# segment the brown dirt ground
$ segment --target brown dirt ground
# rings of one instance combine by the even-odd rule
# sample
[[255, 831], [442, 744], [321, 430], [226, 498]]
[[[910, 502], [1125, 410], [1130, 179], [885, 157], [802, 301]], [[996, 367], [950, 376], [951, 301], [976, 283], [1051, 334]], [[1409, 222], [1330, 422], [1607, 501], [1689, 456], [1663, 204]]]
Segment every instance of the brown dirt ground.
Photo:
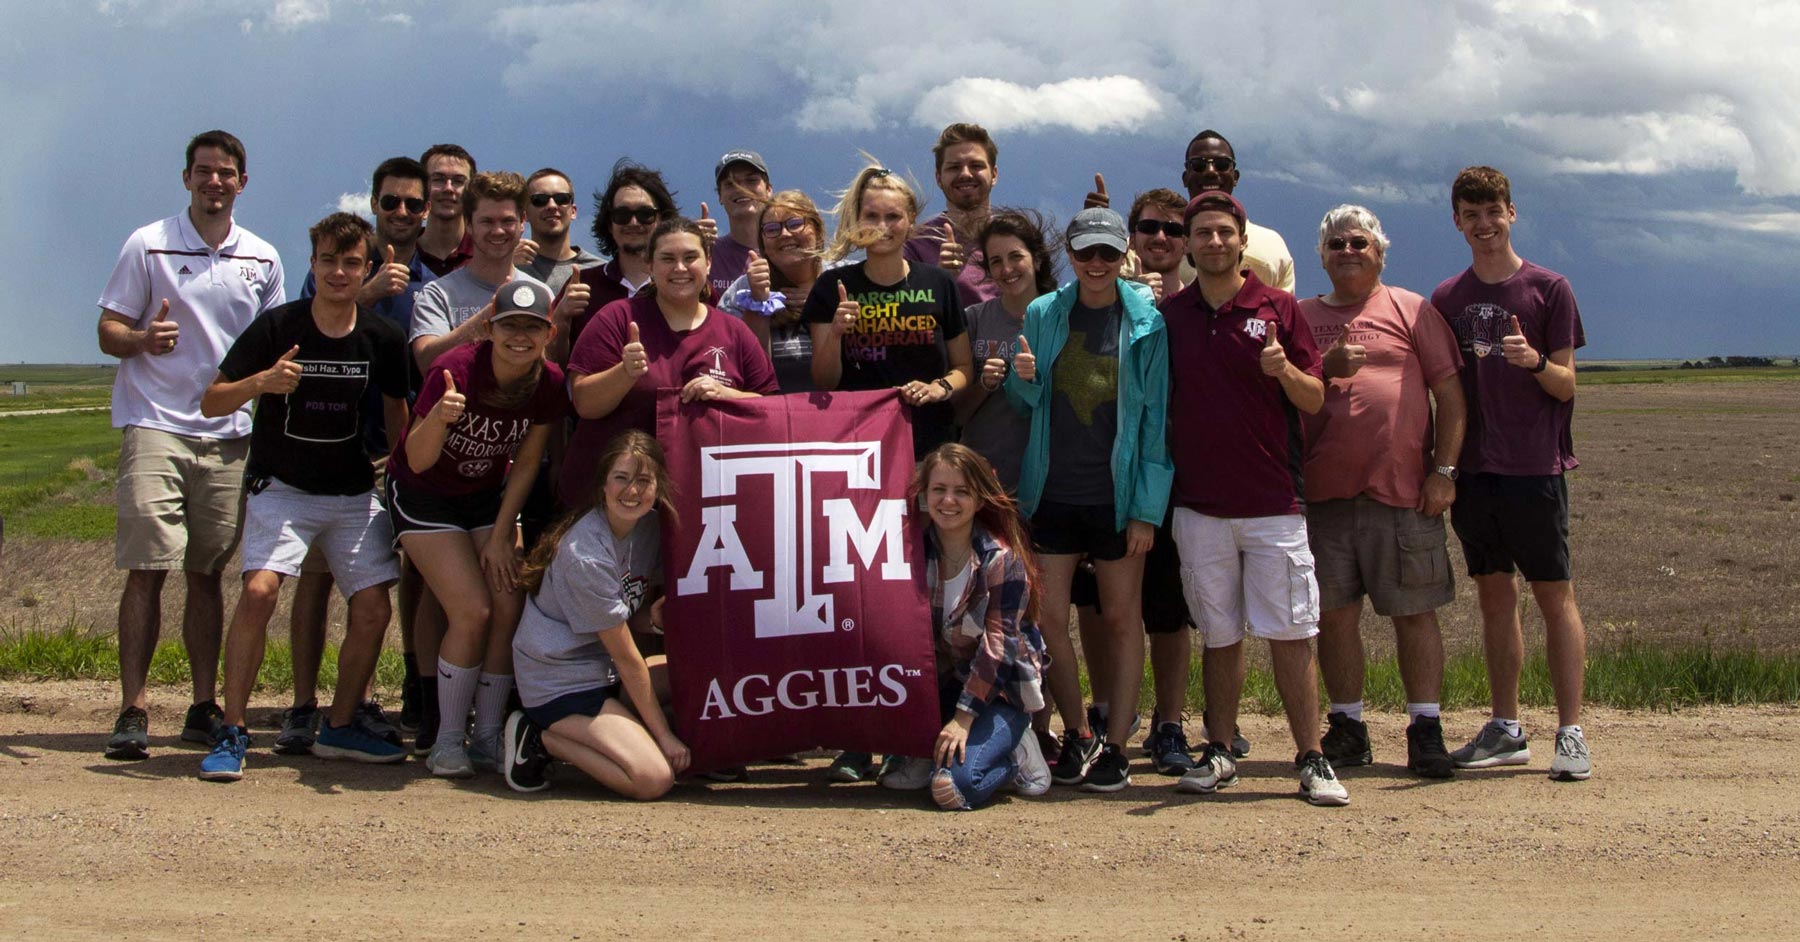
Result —
[[[758, 767], [747, 785], [681, 785], [662, 802], [634, 806], [569, 777], [541, 795], [514, 795], [494, 776], [459, 785], [432, 779], [416, 761], [392, 768], [334, 765], [252, 749], [248, 778], [231, 786], [195, 780], [200, 750], [175, 743], [182, 698], [160, 691], [152, 717], [153, 758], [141, 763], [108, 763], [97, 752], [116, 706], [106, 683], [0, 684], [0, 937], [55, 940], [469, 938], [603, 939], [893, 938], [896, 931], [971, 933], [971, 907], [990, 931], [1057, 939], [1357, 939], [1508, 937], [1659, 940], [1788, 938], [1800, 866], [1800, 792], [1791, 787], [1800, 709], [1700, 709], [1671, 715], [1594, 710], [1586, 724], [1596, 751], [1596, 777], [1584, 784], [1547, 781], [1549, 715], [1526, 716], [1539, 748], [1530, 766], [1423, 784], [1392, 764], [1403, 756], [1402, 716], [1372, 715], [1378, 766], [1346, 772], [1350, 808], [1311, 808], [1297, 798], [1277, 719], [1248, 715], [1244, 729], [1258, 745], [1236, 789], [1208, 798], [1179, 795], [1139, 759], [1132, 788], [1104, 798], [1058, 788], [1043, 799], [1006, 798], [972, 815], [929, 811], [924, 795], [824, 784], [821, 765]], [[1473, 730], [1480, 716], [1446, 717], [1454, 738]]]

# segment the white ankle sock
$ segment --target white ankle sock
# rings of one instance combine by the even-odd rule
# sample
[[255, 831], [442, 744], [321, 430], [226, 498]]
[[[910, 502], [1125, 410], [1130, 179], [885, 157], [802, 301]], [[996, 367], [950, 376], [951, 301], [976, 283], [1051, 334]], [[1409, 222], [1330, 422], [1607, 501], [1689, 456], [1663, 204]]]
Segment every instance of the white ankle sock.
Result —
[[1578, 724], [1564, 726], [1558, 726], [1558, 735], [1571, 732], [1577, 735], [1582, 735], [1582, 727]]
[[1436, 702], [1422, 702], [1418, 703], [1408, 702], [1406, 708], [1409, 722], [1422, 716], [1436, 718], [1440, 715], [1440, 704]]
[[1360, 722], [1363, 717], [1364, 702], [1359, 700], [1351, 703], [1330, 703], [1330, 712], [1341, 713], [1345, 714], [1349, 719]]
[[466, 719], [475, 696], [480, 672], [479, 666], [459, 667], [451, 664], [440, 657], [438, 661], [438, 696], [440, 715], [439, 735], [433, 745], [447, 743], [462, 745]]
[[1517, 719], [1511, 719], [1494, 717], [1489, 721], [1493, 724], [1502, 726], [1510, 736], [1517, 737], [1522, 736], [1522, 727], [1520, 723]]

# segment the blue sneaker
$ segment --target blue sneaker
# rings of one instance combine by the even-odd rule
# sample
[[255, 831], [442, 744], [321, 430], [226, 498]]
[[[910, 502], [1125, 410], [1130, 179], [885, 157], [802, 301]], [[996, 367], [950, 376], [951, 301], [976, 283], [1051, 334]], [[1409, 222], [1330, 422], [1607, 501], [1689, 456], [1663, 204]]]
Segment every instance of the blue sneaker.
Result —
[[337, 727], [327, 720], [322, 723], [311, 753], [320, 758], [349, 760], [358, 762], [383, 764], [402, 762], [408, 751], [378, 735], [366, 725], [354, 721], [347, 726]]
[[202, 780], [228, 782], [242, 779], [249, 735], [243, 726], [221, 725], [216, 730], [211, 751], [202, 761], [199, 776]]

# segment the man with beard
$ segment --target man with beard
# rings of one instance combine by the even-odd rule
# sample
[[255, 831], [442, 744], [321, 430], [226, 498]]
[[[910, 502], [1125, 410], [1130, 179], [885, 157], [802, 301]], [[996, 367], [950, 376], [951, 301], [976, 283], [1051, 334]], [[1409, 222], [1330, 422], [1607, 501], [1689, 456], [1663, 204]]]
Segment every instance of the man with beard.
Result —
[[984, 253], [973, 241], [990, 214], [990, 193], [997, 179], [997, 147], [986, 130], [977, 124], [957, 123], [945, 127], [933, 149], [937, 182], [948, 204], [945, 212], [919, 223], [904, 248], [904, 257], [910, 262], [942, 267], [956, 278], [960, 303], [966, 307], [997, 297], [998, 291], [986, 271]]
[[624, 159], [615, 164], [604, 192], [598, 197], [592, 230], [599, 251], [610, 258], [605, 264], [583, 269], [579, 278], [591, 291], [584, 311], [569, 306], [569, 320], [557, 320], [558, 336], [551, 350], [552, 358], [563, 364], [590, 317], [608, 303], [635, 296], [651, 279], [647, 240], [657, 223], [678, 216], [673, 196], [659, 172]]

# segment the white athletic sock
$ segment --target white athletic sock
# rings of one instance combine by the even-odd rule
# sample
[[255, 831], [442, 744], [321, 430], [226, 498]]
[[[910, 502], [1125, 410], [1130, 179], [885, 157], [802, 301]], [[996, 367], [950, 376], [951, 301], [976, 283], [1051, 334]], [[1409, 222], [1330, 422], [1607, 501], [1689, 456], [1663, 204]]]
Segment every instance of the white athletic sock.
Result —
[[475, 701], [475, 716], [472, 734], [473, 739], [485, 748], [493, 747], [499, 740], [506, 717], [506, 707], [514, 685], [513, 675], [497, 675], [484, 672], [480, 674]]
[[1409, 722], [1422, 716], [1436, 718], [1440, 716], [1440, 704], [1436, 702], [1422, 702], [1418, 703], [1408, 702], [1406, 708]]
[[1582, 735], [1582, 727], [1578, 724], [1573, 725], [1558, 727], [1558, 735], [1571, 732], [1577, 735]]
[[479, 666], [459, 667], [451, 664], [440, 657], [438, 661], [438, 698], [440, 714], [440, 726], [435, 744], [449, 744], [462, 745], [466, 720], [476, 692], [480, 671]]
[[1502, 726], [1510, 736], [1517, 738], [1522, 736], [1522, 728], [1518, 719], [1510, 719], [1497, 717], [1491, 718], [1490, 723]]
[[1345, 714], [1351, 720], [1361, 722], [1363, 717], [1364, 701], [1360, 700], [1350, 703], [1330, 703], [1330, 712]]

